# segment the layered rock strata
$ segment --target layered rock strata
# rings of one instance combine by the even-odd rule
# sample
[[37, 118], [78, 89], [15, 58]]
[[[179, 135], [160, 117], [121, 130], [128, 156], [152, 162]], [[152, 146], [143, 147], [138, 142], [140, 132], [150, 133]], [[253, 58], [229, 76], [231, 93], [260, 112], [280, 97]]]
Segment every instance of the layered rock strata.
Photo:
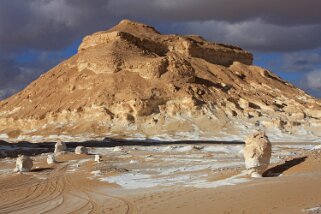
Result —
[[254, 129], [264, 130], [272, 141], [321, 141], [321, 102], [267, 70], [252, 64], [253, 58], [251, 53], [234, 46], [209, 42], [199, 36], [191, 35], [162, 35], [152, 27], [140, 23], [124, 20], [111, 29], [85, 37], [77, 54], [64, 61], [41, 76], [22, 91], [7, 99], [0, 101], [0, 139], [14, 141], [27, 140], [33, 142], [40, 142], [47, 140], [79, 141], [91, 139], [102, 139], [109, 137], [133, 139], [160, 140], [241, 140]]

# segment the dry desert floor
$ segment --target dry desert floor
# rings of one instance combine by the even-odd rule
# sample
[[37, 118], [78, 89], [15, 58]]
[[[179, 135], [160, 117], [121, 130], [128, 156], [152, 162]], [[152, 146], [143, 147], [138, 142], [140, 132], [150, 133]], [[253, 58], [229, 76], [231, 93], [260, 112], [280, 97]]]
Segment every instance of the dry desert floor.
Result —
[[[58, 163], [51, 165], [46, 164], [46, 159], [51, 150], [42, 147], [22, 145], [16, 146], [1, 144], [2, 157], [0, 161], [0, 213], [106, 213], [110, 214], [115, 213], [163, 214], [168, 213], [183, 214], [233, 213], [321, 213], [321, 152], [319, 144], [307, 144], [273, 143], [272, 163], [264, 178], [249, 178], [243, 171], [242, 144], [201, 143], [195, 144], [161, 144], [114, 146], [105, 146], [89, 145], [89, 155], [77, 155], [73, 153], [73, 148], [68, 145], [70, 151], [66, 154], [57, 157]], [[20, 174], [11, 172], [16, 164], [14, 156], [18, 153], [23, 153], [32, 155], [34, 166], [31, 172]], [[102, 161], [98, 164], [94, 160], [94, 154], [102, 154]]]

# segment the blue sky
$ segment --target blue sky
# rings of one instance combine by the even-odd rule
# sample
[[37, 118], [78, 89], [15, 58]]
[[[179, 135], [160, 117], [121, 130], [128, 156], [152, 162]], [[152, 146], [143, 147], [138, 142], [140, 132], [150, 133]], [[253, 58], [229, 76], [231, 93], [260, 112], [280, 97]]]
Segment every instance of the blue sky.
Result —
[[14, 0], [0, 0], [0, 99], [6, 98], [22, 89], [41, 74], [65, 59], [75, 54], [83, 36], [98, 31], [107, 29], [125, 18], [136, 20], [155, 26], [161, 33], [192, 34], [198, 34], [211, 41], [237, 45], [254, 53], [254, 64], [261, 66], [272, 71], [284, 79], [303, 89], [308, 93], [321, 98], [321, 1], [313, 0], [240, 0], [236, 1], [230, 0], [135, 0], [30, 0], [26, 1]]

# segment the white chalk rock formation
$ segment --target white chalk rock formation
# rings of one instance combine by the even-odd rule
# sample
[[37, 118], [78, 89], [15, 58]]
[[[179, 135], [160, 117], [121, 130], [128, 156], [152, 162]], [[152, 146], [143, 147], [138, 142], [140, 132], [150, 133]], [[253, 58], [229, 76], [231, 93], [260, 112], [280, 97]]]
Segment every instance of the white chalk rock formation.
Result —
[[102, 159], [101, 155], [97, 155], [96, 153], [95, 158], [95, 162], [99, 163]]
[[16, 161], [16, 169], [15, 167], [14, 172], [27, 172], [31, 171], [31, 170], [33, 166], [33, 162], [31, 158], [28, 156], [22, 155], [18, 157]]
[[243, 153], [245, 160], [245, 166], [248, 171], [248, 174], [252, 176], [253, 177], [262, 177], [262, 175], [266, 169], [267, 169], [270, 162], [272, 146], [268, 138], [265, 134], [264, 132], [260, 132], [258, 131], [246, 138]]
[[[253, 130], [257, 128], [266, 132], [273, 141], [321, 142], [321, 100], [313, 97], [264, 68], [252, 65], [253, 57], [251, 53], [238, 47], [207, 41], [202, 37], [194, 35], [163, 35], [151, 26], [128, 20], [123, 20], [119, 24], [108, 30], [95, 33], [84, 38], [76, 54], [48, 71], [23, 90], [7, 99], [0, 100], [0, 140], [41, 142], [52, 140], [53, 136], [74, 141], [82, 140], [99, 140], [103, 137], [112, 138], [145, 140], [210, 140], [221, 141], [226, 139], [241, 141]], [[64, 135], [60, 135], [62, 125]]]
[[55, 155], [53, 154], [49, 154], [47, 158], [47, 162], [49, 165], [52, 164], [56, 163]]
[[120, 152], [124, 151], [124, 148], [121, 146], [118, 146], [114, 147], [113, 151], [116, 152]]
[[88, 149], [86, 147], [82, 146], [77, 146], [75, 149], [75, 154], [88, 154]]
[[67, 151], [67, 147], [65, 143], [60, 141], [61, 142], [58, 142], [55, 144], [55, 148], [54, 152], [57, 156], [58, 155], [65, 153]]

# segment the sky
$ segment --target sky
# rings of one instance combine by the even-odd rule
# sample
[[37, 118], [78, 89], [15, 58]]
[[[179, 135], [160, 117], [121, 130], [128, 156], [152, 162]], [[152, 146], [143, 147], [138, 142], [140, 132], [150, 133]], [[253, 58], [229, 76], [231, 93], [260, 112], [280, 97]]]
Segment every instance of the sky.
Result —
[[261, 66], [272, 71], [281, 77], [314, 96], [321, 98], [321, 0], [175, 0], [30, 0], [26, 1], [18, 0], [0, 0], [0, 99], [4, 99], [21, 90], [42, 74], [63, 60], [75, 54], [83, 37], [94, 32], [108, 29], [123, 19], [130, 19], [152, 25], [162, 33], [189, 34], [198, 34], [211, 41], [236, 45], [254, 53], [254, 64]]

